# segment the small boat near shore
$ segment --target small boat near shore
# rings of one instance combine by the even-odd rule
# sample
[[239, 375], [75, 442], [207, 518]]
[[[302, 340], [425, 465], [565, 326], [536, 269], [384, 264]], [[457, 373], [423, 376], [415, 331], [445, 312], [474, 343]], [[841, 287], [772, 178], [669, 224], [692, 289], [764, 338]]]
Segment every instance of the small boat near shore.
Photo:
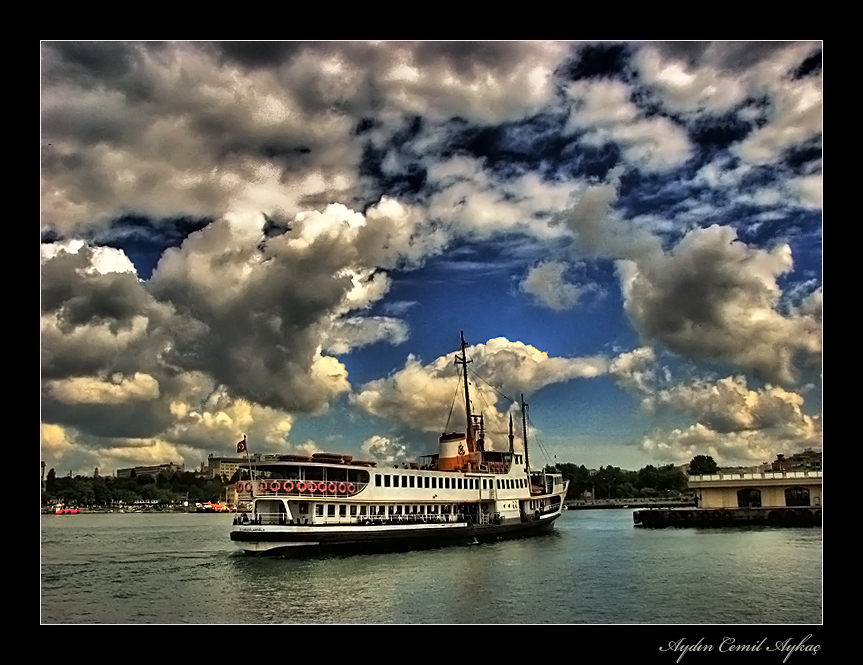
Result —
[[45, 510], [41, 513], [44, 514], [69, 515], [81, 514], [81, 510], [77, 508], [68, 508], [63, 504], [56, 504], [56, 505]]
[[246, 554], [285, 554], [325, 550], [344, 551], [348, 549], [372, 547], [378, 549], [492, 541], [549, 532], [562, 512], [568, 484], [560, 474], [530, 468], [527, 446], [526, 405], [521, 401], [524, 449], [516, 451], [511, 417], [508, 450], [486, 449], [483, 416], [471, 412], [467, 371], [467, 345], [462, 335], [460, 354], [455, 357], [464, 378], [465, 431], [441, 434], [437, 452], [400, 467], [380, 468], [375, 461], [355, 461], [351, 455], [318, 452], [310, 456], [285, 455], [242, 466], [236, 487], [239, 501], [251, 503], [251, 512], [236, 516], [229, 537]]
[[236, 507], [230, 505], [223, 501], [212, 503], [213, 502], [196, 503], [195, 508], [195, 512], [200, 513], [225, 513], [236, 512]]

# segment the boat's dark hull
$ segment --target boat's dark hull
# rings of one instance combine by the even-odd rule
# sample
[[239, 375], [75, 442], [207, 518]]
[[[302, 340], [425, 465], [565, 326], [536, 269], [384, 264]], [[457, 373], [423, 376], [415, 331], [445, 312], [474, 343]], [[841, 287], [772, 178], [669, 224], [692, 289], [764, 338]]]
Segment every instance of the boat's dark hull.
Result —
[[311, 527], [301, 530], [282, 531], [263, 528], [259, 531], [233, 530], [230, 538], [248, 554], [267, 555], [276, 555], [365, 550], [379, 551], [434, 547], [457, 544], [481, 543], [536, 535], [550, 531], [559, 514], [554, 514], [540, 520], [502, 524], [475, 525], [453, 524], [441, 529], [440, 525], [419, 526], [409, 529], [390, 527], [361, 526], [343, 531], [337, 531], [327, 526]]

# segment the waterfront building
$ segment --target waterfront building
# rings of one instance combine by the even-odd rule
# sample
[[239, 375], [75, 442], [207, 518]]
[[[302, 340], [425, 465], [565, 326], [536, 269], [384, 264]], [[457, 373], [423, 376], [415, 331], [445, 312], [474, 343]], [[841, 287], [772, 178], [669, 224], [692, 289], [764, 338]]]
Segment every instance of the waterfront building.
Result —
[[822, 470], [803, 469], [795, 471], [784, 471], [724, 472], [716, 474], [689, 476], [689, 486], [695, 493], [698, 507], [706, 509], [713, 508], [748, 508], [799, 507], [803, 506], [822, 507]]
[[145, 475], [155, 477], [162, 473], [169, 477], [176, 473], [184, 473], [184, 464], [165, 463], [167, 464], [148, 466], [141, 466], [116, 470], [116, 478], [127, 478], [143, 476]]

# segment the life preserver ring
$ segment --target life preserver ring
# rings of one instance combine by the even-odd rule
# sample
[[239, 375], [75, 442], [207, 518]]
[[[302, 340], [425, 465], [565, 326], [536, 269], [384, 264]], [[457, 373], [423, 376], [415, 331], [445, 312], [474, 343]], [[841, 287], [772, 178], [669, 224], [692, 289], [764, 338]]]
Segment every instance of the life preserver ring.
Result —
[[347, 494], [352, 494], [355, 492], [355, 488], [353, 484], [352, 483], [348, 483], [346, 488]]
[[259, 487], [259, 491], [265, 491], [268, 489], [268, 485], [266, 481], [260, 481], [258, 487]]
[[283, 486], [284, 491], [287, 492], [292, 492], [294, 489], [294, 485], [293, 481], [286, 481]]
[[334, 482], [329, 482], [327, 486], [327, 492], [331, 494], [335, 494], [337, 490], [337, 484]]
[[296, 487], [297, 491], [301, 493], [306, 491], [306, 483], [302, 481], [298, 481]]
[[326, 482], [318, 482], [316, 486], [316, 491], [320, 493], [326, 493]]
[[344, 482], [340, 482], [342, 483], [339, 483], [337, 489], [339, 494], [345, 494], [347, 490], [347, 486]]
[[281, 488], [281, 483], [277, 481], [273, 481], [270, 485], [270, 489], [275, 492], [278, 492]]

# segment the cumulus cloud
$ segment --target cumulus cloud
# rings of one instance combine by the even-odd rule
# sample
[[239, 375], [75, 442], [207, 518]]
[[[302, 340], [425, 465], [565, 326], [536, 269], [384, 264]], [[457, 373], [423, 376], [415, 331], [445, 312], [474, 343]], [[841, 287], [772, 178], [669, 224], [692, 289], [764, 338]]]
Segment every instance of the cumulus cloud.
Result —
[[406, 341], [408, 337], [408, 327], [403, 321], [389, 317], [351, 317], [337, 321], [328, 335], [327, 352], [335, 354], [341, 354], [348, 353], [353, 349], [386, 340], [393, 344], [400, 344]]
[[[777, 286], [791, 271], [790, 249], [745, 247], [728, 228], [690, 230], [718, 217], [726, 203], [760, 209], [733, 224], [752, 229], [791, 210], [809, 218], [824, 204], [818, 149], [821, 126], [821, 80], [810, 60], [818, 43], [639, 43], [628, 50], [625, 82], [596, 76], [566, 78], [574, 45], [556, 42], [122, 43], [47, 42], [42, 44], [42, 318], [43, 439], [76, 453], [84, 469], [110, 448], [112, 465], [164, 456], [194, 459], [211, 443], [228, 452], [239, 434], [250, 432], [273, 451], [287, 444], [295, 416], [324, 411], [337, 397], [351, 393], [357, 407], [400, 423], [399, 406], [420, 429], [440, 430], [442, 418], [433, 405], [452, 402], [452, 357], [424, 365], [414, 357], [392, 376], [353, 390], [348, 373], [350, 351], [373, 344], [408, 341], [406, 317], [415, 300], [387, 301], [400, 293], [398, 277], [447, 252], [457, 242], [482, 243], [503, 238], [520, 262], [521, 292], [564, 315], [591, 286], [566, 279], [566, 265], [589, 259], [615, 259], [630, 320], [644, 341], [689, 358], [725, 362], [790, 390], [801, 355], [817, 371], [820, 364], [821, 291], [804, 300]], [[655, 361], [647, 347], [607, 360], [541, 357], [539, 349], [490, 342], [473, 348], [474, 366], [513, 394], [608, 369], [622, 386], [640, 390], [657, 382]], [[738, 124], [727, 137], [698, 136], [696, 121], [720, 114]], [[490, 423], [498, 418], [496, 394], [477, 384], [474, 398]], [[151, 278], [146, 264], [167, 247]], [[136, 234], [140, 218], [152, 233]], [[393, 387], [415, 391], [400, 398]]]
[[[343, 206], [297, 217], [288, 233], [267, 239], [262, 232], [263, 215], [230, 215], [190, 235], [181, 246], [166, 251], [149, 281], [139, 281], [123, 252], [78, 244], [43, 244], [42, 317], [43, 415], [47, 422], [74, 428], [109, 445], [112, 439], [170, 441], [194, 450], [220, 440], [222, 446], [241, 433], [240, 404], [256, 413], [261, 422], [277, 422], [259, 433], [265, 442], [285, 444], [293, 412], [321, 412], [333, 398], [351, 390], [345, 366], [327, 353], [347, 353], [353, 348], [384, 340], [397, 344], [407, 339], [407, 325], [391, 317], [363, 317], [362, 312], [385, 296], [391, 283], [378, 264], [399, 265], [425, 252], [412, 246], [413, 219], [408, 208], [385, 200], [362, 215]], [[192, 405], [184, 396], [190, 382], [207, 381], [209, 391], [220, 390], [235, 406], [206, 409]]]
[[793, 82], [784, 81], [781, 85], [772, 86], [770, 92], [771, 98], [770, 121], [755, 131], [737, 147], [737, 153], [747, 162], [755, 165], [772, 163], [786, 150], [814, 138], [819, 137], [823, 129], [822, 85], [820, 79], [807, 78]]
[[701, 111], [721, 113], [737, 106], [749, 97], [754, 97], [766, 90], [777, 90], [788, 83], [794, 70], [809, 56], [820, 48], [819, 43], [807, 42], [654, 42], [646, 43], [636, 52], [634, 62], [642, 79], [669, 110], [685, 113]]
[[687, 462], [697, 455], [709, 455], [722, 464], [735, 465], [758, 465], [776, 458], [776, 454], [786, 454], [790, 451], [796, 452], [810, 445], [820, 447], [820, 437], [794, 438], [779, 438], [769, 430], [747, 430], [728, 433], [717, 432], [699, 422], [686, 428], [653, 434], [644, 438], [639, 447], [644, 451], [657, 459], [671, 460], [677, 463]]
[[660, 170], [679, 165], [688, 159], [692, 149], [685, 130], [666, 117], [644, 117], [630, 99], [632, 92], [625, 83], [618, 81], [580, 81], [569, 86], [568, 93], [574, 104], [568, 123], [568, 130], [586, 132], [581, 140], [585, 143], [600, 146], [608, 142], [617, 143], [628, 160], [645, 170]]
[[679, 385], [670, 389], [658, 391], [651, 399], [655, 406], [671, 407], [695, 416], [699, 422], [714, 431], [721, 433], [751, 430], [771, 430], [775, 433], [781, 431], [781, 438], [800, 438], [810, 443], [815, 431], [813, 419], [802, 411], [804, 400], [802, 396], [775, 386], [767, 386], [759, 391], [748, 389], [746, 378], [740, 375], [713, 382], [700, 381], [687, 385]]
[[560, 311], [572, 308], [577, 304], [584, 290], [566, 281], [563, 275], [567, 269], [566, 263], [556, 261], [548, 261], [533, 267], [520, 285], [521, 290], [532, 295], [540, 303], [556, 311]]
[[131, 378], [116, 374], [108, 380], [89, 377], [79, 377], [58, 381], [47, 381], [47, 392], [57, 400], [70, 404], [117, 404], [130, 401], [158, 399], [159, 395], [159, 384], [153, 377], [142, 373], [135, 373]]
[[400, 439], [392, 439], [378, 435], [374, 435], [362, 443], [361, 450], [379, 463], [391, 465], [399, 465], [405, 463], [408, 459], [410, 455], [407, 447]]
[[618, 196], [620, 170], [610, 172], [606, 182], [598, 184], [581, 185], [571, 192], [568, 205], [554, 217], [553, 225], [562, 227], [575, 234], [578, 251], [588, 256], [619, 259], [632, 259], [661, 252], [661, 244], [655, 235], [649, 230], [637, 226], [630, 220], [623, 219], [613, 208]]
[[795, 360], [800, 353], [811, 359], [821, 354], [820, 327], [812, 317], [801, 313], [784, 316], [777, 308], [781, 292], [776, 279], [792, 268], [790, 247], [781, 243], [770, 251], [748, 247], [737, 239], [735, 231], [729, 227], [712, 226], [688, 233], [671, 252], [644, 256], [635, 261], [622, 261], [618, 263], [627, 314], [643, 338], [664, 343], [670, 350], [687, 357], [726, 362], [755, 371], [765, 379], [781, 385], [791, 384], [796, 380]]
[[522, 230], [535, 237], [547, 238], [559, 235], [559, 231], [548, 225], [554, 213], [566, 205], [573, 188], [572, 182], [548, 182], [531, 173], [503, 179], [486, 169], [478, 158], [454, 157], [430, 164], [428, 171], [428, 183], [436, 188], [428, 207], [429, 219], [440, 220], [447, 232], [455, 236], [485, 238], [509, 230]]
[[684, 427], [655, 430], [644, 437], [639, 445], [641, 450], [659, 459], [684, 462], [699, 454], [712, 456], [724, 464], [752, 464], [767, 461], [779, 453], [822, 447], [821, 418], [805, 412], [803, 394], [769, 384], [751, 389], [745, 376], [737, 375], [716, 380], [703, 378], [687, 382], [672, 382], [667, 375], [662, 387], [651, 375], [644, 381], [642, 372], [634, 369], [652, 362], [653, 354], [643, 350], [623, 355], [612, 366], [610, 373], [627, 380], [624, 385], [642, 394], [642, 407], [653, 414], [666, 413], [693, 420], [692, 424]]
[[656, 353], [651, 347], [641, 347], [631, 352], [622, 353], [611, 361], [608, 371], [617, 381], [620, 385], [627, 389], [646, 393], [654, 387], [656, 376]]
[[800, 177], [793, 180], [792, 185], [795, 190], [798, 197], [805, 207], [820, 210], [823, 206], [823, 175], [819, 173]]
[[[469, 368], [481, 379], [471, 379], [471, 395], [474, 413], [483, 412], [490, 445], [502, 449], [507, 445], [505, 416], [509, 403], [500, 412], [496, 406], [501, 402], [501, 394], [514, 397], [520, 393], [528, 395], [545, 386], [578, 378], [590, 378], [603, 374], [608, 368], [604, 358], [555, 358], [529, 345], [504, 338], [494, 338], [483, 344], [468, 347], [467, 354], [472, 363]], [[433, 432], [443, 431], [450, 416], [450, 405], [463, 403], [464, 395], [457, 374], [454, 352], [425, 365], [411, 355], [406, 362], [405, 367], [386, 378], [365, 383], [351, 397], [351, 401], [364, 412], [410, 428]], [[456, 415], [449, 427], [463, 427], [463, 418]]]
[[116, 43], [104, 46], [95, 43], [49, 42], [43, 44], [42, 126], [47, 145], [43, 151], [44, 215], [46, 224], [70, 231], [129, 208], [156, 216], [183, 214], [218, 217], [236, 208], [294, 215], [306, 207], [339, 200], [353, 204], [360, 195], [357, 175], [364, 147], [352, 132], [362, 118], [390, 128], [393, 119], [415, 114], [442, 121], [456, 116], [480, 123], [493, 123], [530, 116], [553, 98], [555, 69], [566, 54], [567, 44], [548, 42], [299, 43], [289, 50], [258, 50], [265, 55], [249, 58], [252, 47], [195, 43]]

